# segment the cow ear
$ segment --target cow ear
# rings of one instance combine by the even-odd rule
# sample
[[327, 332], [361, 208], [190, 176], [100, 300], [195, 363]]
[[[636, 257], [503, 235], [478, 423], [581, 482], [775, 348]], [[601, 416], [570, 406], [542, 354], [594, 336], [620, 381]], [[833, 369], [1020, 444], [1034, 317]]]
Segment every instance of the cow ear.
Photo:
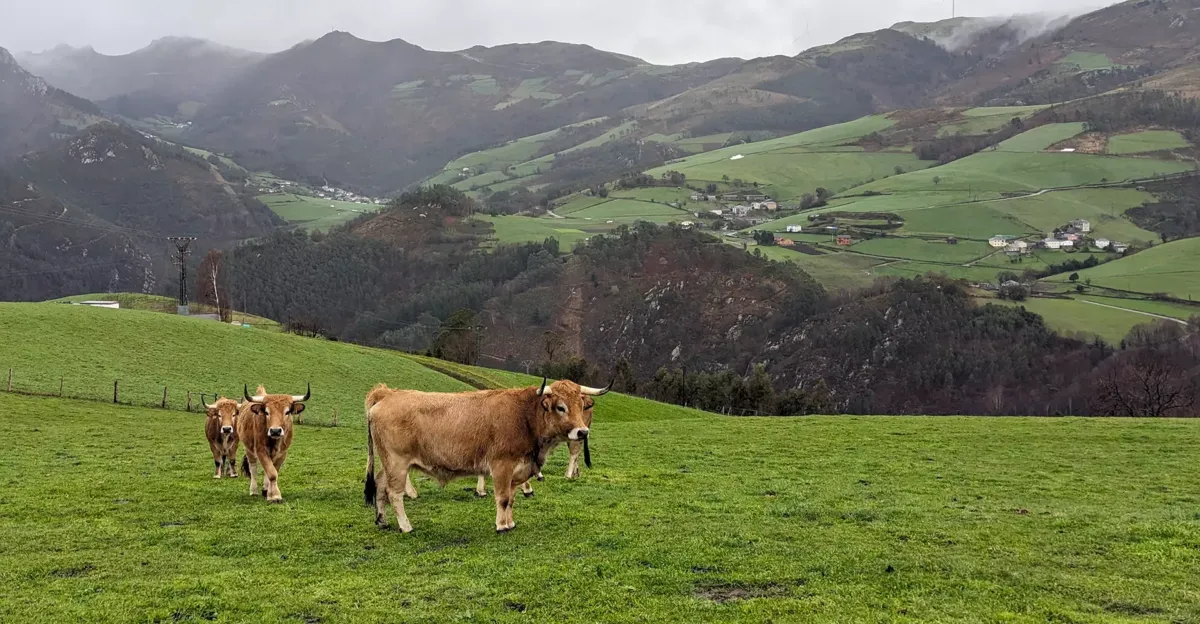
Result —
[[214, 418], [218, 416], [217, 410], [213, 408], [208, 408], [207, 407], [206, 412], [207, 417], [212, 418]]
[[552, 405], [553, 397], [549, 396], [543, 396], [541, 402], [542, 407], [547, 411], [552, 411]]
[[291, 412], [294, 416], [303, 412], [305, 408], [305, 403], [293, 403]]
[[265, 406], [260, 403], [251, 403], [251, 412], [261, 415], [265, 413]]

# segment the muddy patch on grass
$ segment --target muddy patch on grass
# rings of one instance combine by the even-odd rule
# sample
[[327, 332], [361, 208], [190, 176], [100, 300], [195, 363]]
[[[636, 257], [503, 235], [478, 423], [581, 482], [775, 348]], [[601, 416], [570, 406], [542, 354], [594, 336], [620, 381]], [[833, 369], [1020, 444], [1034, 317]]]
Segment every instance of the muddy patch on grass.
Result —
[[706, 583], [696, 587], [692, 593], [695, 597], [720, 604], [753, 599], [786, 596], [789, 589], [784, 585], [776, 583]]

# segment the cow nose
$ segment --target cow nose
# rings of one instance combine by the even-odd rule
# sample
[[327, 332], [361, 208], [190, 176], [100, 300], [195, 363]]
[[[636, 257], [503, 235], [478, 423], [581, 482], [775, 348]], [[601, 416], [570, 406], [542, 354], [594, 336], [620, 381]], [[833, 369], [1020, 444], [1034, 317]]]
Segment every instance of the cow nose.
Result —
[[283, 435], [283, 427], [273, 427], [268, 429], [268, 434], [272, 437], [279, 437]]
[[231, 426], [224, 426], [220, 429], [223, 434], [227, 434], [232, 433], [233, 429]]
[[578, 440], [582, 440], [588, 437], [589, 433], [589, 428], [579, 428], [574, 431], [574, 439]]

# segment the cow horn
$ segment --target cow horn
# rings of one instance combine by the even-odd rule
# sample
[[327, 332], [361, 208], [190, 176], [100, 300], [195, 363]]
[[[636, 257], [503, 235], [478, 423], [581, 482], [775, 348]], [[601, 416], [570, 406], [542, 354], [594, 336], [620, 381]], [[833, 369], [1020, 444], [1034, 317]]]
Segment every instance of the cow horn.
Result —
[[[217, 403], [209, 404], [203, 400], [205, 395], [206, 394], [202, 393], [201, 394], [201, 399], [203, 404], [206, 409], [213, 409], [217, 407]], [[218, 397], [218, 401], [219, 403], [219, 399]]]
[[311, 382], [309, 382], [307, 386], [306, 394], [302, 396], [297, 395], [293, 395], [292, 398], [294, 402], [304, 402], [308, 400], [311, 396]]
[[265, 397], [261, 396], [257, 396], [251, 397], [248, 393], [248, 386], [244, 385], [244, 397], [246, 402], [251, 403], [258, 403], [262, 402]]
[[585, 386], [580, 386], [580, 390], [582, 394], [592, 396], [601, 396], [608, 393], [611, 389], [616, 378], [603, 388], [593, 388]]
[[538, 396], [544, 395], [547, 385], [547, 379], [545, 376], [538, 392]]

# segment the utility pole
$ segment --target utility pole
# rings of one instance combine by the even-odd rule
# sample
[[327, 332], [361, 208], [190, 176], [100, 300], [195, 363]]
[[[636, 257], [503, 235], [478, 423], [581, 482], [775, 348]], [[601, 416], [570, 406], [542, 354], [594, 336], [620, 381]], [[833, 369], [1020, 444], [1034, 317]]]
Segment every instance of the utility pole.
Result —
[[184, 316], [189, 315], [189, 306], [187, 282], [187, 261], [191, 252], [190, 247], [193, 242], [198, 240], [194, 237], [171, 236], [167, 238], [176, 246], [176, 253], [173, 257], [173, 261], [180, 269], [179, 282], [179, 293], [177, 305], [177, 314]]

